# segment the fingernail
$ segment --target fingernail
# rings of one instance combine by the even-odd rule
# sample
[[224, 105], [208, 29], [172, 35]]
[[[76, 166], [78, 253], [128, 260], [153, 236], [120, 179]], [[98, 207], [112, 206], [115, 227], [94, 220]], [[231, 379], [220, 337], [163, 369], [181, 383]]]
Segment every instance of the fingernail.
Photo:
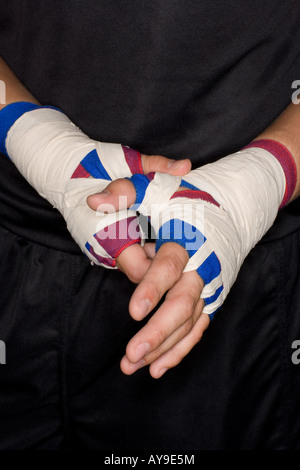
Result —
[[167, 167], [171, 169], [179, 169], [182, 165], [182, 161], [172, 160], [168, 162]]
[[164, 368], [160, 370], [159, 373], [158, 378], [160, 378], [168, 369], [169, 368]]
[[150, 349], [150, 344], [148, 343], [143, 343], [138, 346], [137, 346], [135, 350], [136, 356], [136, 362], [140, 361], [149, 351]]
[[140, 314], [141, 318], [144, 318], [149, 312], [151, 307], [151, 303], [149, 299], [142, 299], [140, 303]]

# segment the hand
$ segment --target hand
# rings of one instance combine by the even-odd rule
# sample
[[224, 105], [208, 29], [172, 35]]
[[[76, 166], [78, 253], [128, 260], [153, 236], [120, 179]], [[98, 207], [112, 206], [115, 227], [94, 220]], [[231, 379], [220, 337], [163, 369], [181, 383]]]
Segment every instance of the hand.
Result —
[[[181, 246], [175, 243], [165, 243], [155, 255], [155, 244], [146, 243], [144, 249], [137, 245], [132, 246], [123, 251], [117, 259], [118, 266], [133, 280], [139, 284], [132, 297], [129, 306], [130, 315], [136, 320], [141, 321], [157, 306], [165, 293], [167, 293], [164, 302], [153, 315], [145, 326], [131, 339], [126, 349], [126, 353], [121, 362], [121, 370], [126, 374], [130, 375], [142, 367], [150, 365], [149, 371], [153, 378], [159, 378], [169, 369], [179, 364], [182, 360], [200, 340], [210, 321], [209, 316], [202, 313], [204, 302], [200, 297], [203, 286], [203, 282], [196, 271], [182, 273], [189, 259], [187, 251]], [[99, 194], [88, 197], [88, 204], [95, 209], [103, 204], [104, 199], [111, 206], [111, 210], [119, 209], [119, 195], [127, 195], [129, 207], [134, 203], [136, 194], [132, 184], [127, 180], [119, 180], [107, 186], [105, 199]]]
[[116, 214], [97, 214], [89, 208], [86, 202], [87, 196], [105, 188], [109, 182], [119, 178], [129, 177], [136, 173], [143, 174], [145, 164], [146, 172], [155, 168], [161, 171], [170, 171], [173, 175], [182, 174], [181, 163], [185, 174], [191, 167], [190, 161], [172, 162], [161, 156], [141, 157], [139, 152], [118, 144], [93, 141], [81, 131], [60, 110], [27, 102], [16, 102], [10, 104], [0, 111], [0, 150], [9, 157], [32, 186], [57, 209], [60, 211], [72, 236], [82, 250], [93, 263], [109, 268], [116, 268], [116, 257], [130, 245], [141, 243], [141, 238], [135, 211], [126, 211]]
[[[130, 181], [118, 180], [108, 186], [108, 199], [114, 210], [119, 210], [119, 194], [126, 194], [129, 206], [133, 204], [145, 216], [151, 216], [151, 222], [156, 230], [157, 238], [156, 247], [157, 253], [132, 298], [130, 309], [132, 316], [141, 315], [141, 311], [137, 311], [137, 297], [141, 303], [144, 298], [150, 309], [161, 298], [160, 294], [169, 289], [166, 301], [145, 327], [129, 343], [126, 356], [122, 362], [122, 367], [125, 372], [136, 369], [146, 363], [152, 363], [152, 375], [158, 377], [165, 365], [164, 358], [169, 358], [169, 365], [179, 363], [176, 354], [180, 343], [184, 345], [179, 354], [179, 360], [188, 352], [193, 342], [181, 340], [175, 314], [176, 331], [173, 327], [173, 315], [164, 313], [170, 294], [183, 296], [187, 292], [192, 299], [201, 292], [205, 305], [191, 307], [195, 313], [188, 317], [196, 320], [195, 325], [190, 331], [199, 338], [210, 320], [198, 315], [197, 308], [211, 316], [221, 307], [233, 283], [246, 256], [273, 223], [280, 207], [287, 203], [294, 191], [296, 182], [295, 164], [289, 151], [277, 142], [264, 140], [251, 143], [241, 151], [226, 157], [214, 163], [190, 172], [181, 183], [186, 187], [174, 189], [174, 179], [168, 175], [133, 175]], [[199, 275], [197, 280], [203, 278], [203, 284], [190, 295], [189, 286], [194, 284], [192, 277], [185, 286], [184, 279], [186, 275], [195, 276], [195, 269]], [[147, 335], [152, 339], [149, 349], [137, 352], [137, 343], [142, 345]], [[167, 248], [167, 256], [158, 269], [152, 269]], [[168, 249], [174, 242], [179, 245], [173, 253]], [[178, 252], [185, 249], [186, 262]], [[165, 353], [167, 343], [171, 341], [169, 352]], [[164, 277], [168, 271], [167, 265], [171, 266], [165, 283]], [[183, 325], [186, 320], [185, 315], [180, 315]], [[171, 340], [173, 335], [177, 344], [176, 348]], [[198, 318], [202, 327], [196, 328]], [[155, 342], [156, 331], [159, 335]], [[172, 309], [176, 311], [176, 302]], [[154, 332], [151, 337], [151, 326]], [[180, 275], [184, 268], [185, 274]], [[179, 289], [183, 285], [185, 290]], [[153, 284], [155, 289], [152, 295]], [[143, 351], [143, 360], [140, 356]]]
[[110, 200], [117, 210], [119, 206], [119, 194], [126, 193], [129, 205], [133, 204], [136, 209], [145, 216], [151, 216], [151, 222], [157, 235], [156, 249], [168, 241], [173, 241], [186, 248], [190, 256], [185, 271], [196, 270], [204, 282], [202, 296], [205, 302], [204, 312], [212, 316], [222, 306], [238, 274], [245, 257], [271, 226], [277, 216], [278, 210], [288, 202], [294, 191], [296, 183], [296, 173], [294, 160], [289, 151], [278, 142], [266, 139], [253, 142], [240, 151], [212, 163], [191, 171], [180, 183], [187, 188], [176, 188], [176, 182], [172, 176], [159, 173], [148, 175], [133, 175], [129, 181], [116, 181], [107, 188], [111, 191]]
[[[126, 353], [121, 362], [121, 369], [124, 373], [129, 375], [144, 366], [150, 365], [149, 372], [153, 378], [159, 378], [168, 370], [179, 364], [182, 360], [200, 340], [210, 321], [209, 316], [202, 313], [204, 303], [200, 296], [204, 283], [195, 271], [181, 274], [188, 260], [187, 250], [174, 243], [165, 243], [154, 257], [132, 297], [129, 306], [129, 311], [134, 320], [142, 320], [155, 308], [163, 296], [167, 292], [164, 302], [153, 315], [148, 322], [129, 342], [126, 349]], [[147, 249], [149, 256], [154, 254], [154, 245]]]
[[[115, 212], [115, 209], [122, 210], [126, 209], [135, 201], [135, 191], [131, 183], [126, 179], [117, 179], [117, 186], [111, 185], [107, 186], [105, 190], [100, 193], [93, 194], [87, 197], [87, 201], [89, 206], [96, 211], [108, 213]], [[150, 244], [146, 244], [143, 248], [140, 244], [136, 243], [124, 249], [119, 255], [116, 260], [116, 267], [126, 274], [126, 275], [133, 283], [139, 283], [143, 277], [150, 264], [148, 249]], [[182, 176], [187, 174], [191, 168], [191, 163], [189, 159], [178, 160], [174, 160], [158, 155], [149, 155], [141, 154], [141, 160], [144, 174], [156, 172], [164, 173], [175, 176]], [[110, 187], [114, 191], [110, 195], [109, 191]], [[116, 193], [112, 188], [117, 188]], [[119, 199], [121, 195], [126, 197]], [[130, 192], [128, 188], [132, 189]]]

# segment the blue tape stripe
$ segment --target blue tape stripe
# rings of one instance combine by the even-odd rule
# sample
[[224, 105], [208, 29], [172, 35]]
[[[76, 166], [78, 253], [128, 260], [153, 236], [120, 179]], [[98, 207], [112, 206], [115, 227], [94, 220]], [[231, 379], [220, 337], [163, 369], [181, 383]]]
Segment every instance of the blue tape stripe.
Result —
[[4, 107], [0, 112], [0, 152], [9, 157], [6, 147], [5, 143], [7, 136], [8, 132], [15, 122], [25, 113], [41, 107], [39, 105], [27, 102], [15, 102], [17, 103], [12, 103]]
[[138, 209], [138, 208], [142, 203], [144, 199], [146, 191], [150, 183], [150, 182], [146, 175], [140, 174], [134, 174], [130, 178], [126, 178], [128, 179], [132, 182], [135, 188], [136, 192], [136, 199], [134, 205], [130, 208], [136, 210]]
[[183, 179], [182, 178], [180, 186], [183, 187], [184, 187], [188, 188], [192, 190], [196, 190], [199, 191], [199, 188], [189, 183]]
[[203, 280], [205, 284], [209, 283], [218, 276], [221, 272], [221, 266], [218, 258], [214, 252], [213, 251], [200, 266], [197, 270], [198, 273]]
[[217, 299], [220, 295], [224, 288], [223, 289], [223, 285], [221, 285], [215, 292], [212, 296], [204, 298], [204, 301], [206, 305], [209, 305], [216, 301]]
[[[164, 243], [174, 242], [184, 247], [187, 251], [190, 257], [196, 253], [206, 241], [206, 237], [194, 226], [179, 219], [172, 219], [165, 223], [160, 227], [156, 243], [156, 253]], [[212, 252], [197, 270], [197, 272], [203, 280], [204, 284], [208, 284], [221, 273], [221, 266], [219, 260], [214, 252]], [[204, 299], [205, 304], [209, 305], [217, 300], [223, 290], [223, 284], [215, 292], [212, 296]], [[214, 313], [208, 315], [212, 321], [216, 311], [221, 307], [218, 307]]]
[[24, 114], [28, 112], [32, 111], [36, 109], [48, 108], [56, 110], [62, 112], [61, 110], [55, 107], [51, 106], [41, 106], [33, 103], [25, 102], [16, 102], [8, 105], [3, 108], [0, 112], [0, 152], [9, 157], [5, 144], [8, 132], [15, 122]]
[[94, 149], [85, 156], [84, 158], [80, 163], [91, 176], [97, 179], [102, 179], [111, 181], [111, 178], [106, 171], [100, 159], [96, 150], [97, 149]]
[[170, 242], [174, 242], [184, 247], [187, 251], [190, 257], [194, 255], [201, 247], [206, 240], [205, 236], [194, 226], [190, 224], [179, 219], [173, 219], [163, 224], [160, 228], [156, 244], [156, 251], [165, 243]]

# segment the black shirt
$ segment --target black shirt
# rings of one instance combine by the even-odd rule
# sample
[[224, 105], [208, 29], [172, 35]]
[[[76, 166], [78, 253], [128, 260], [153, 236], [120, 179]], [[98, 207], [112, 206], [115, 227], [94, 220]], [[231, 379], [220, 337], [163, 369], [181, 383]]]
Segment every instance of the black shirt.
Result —
[[[156, 153], [175, 158], [190, 157], [196, 167], [238, 150], [269, 126], [291, 100], [293, 80], [300, 79], [300, 3], [296, 0], [238, 0], [150, 0], [42, 0], [38, 2], [31, 0], [0, 0], [0, 53], [23, 82], [41, 103], [58, 106], [91, 137], [108, 142], [120, 142], [149, 154]], [[77, 251], [77, 247], [69, 235], [62, 217], [26, 183], [10, 161], [0, 156], [0, 225], [27, 237], [61, 249]], [[300, 200], [281, 211], [275, 223], [263, 241], [282, 237], [300, 228]]]

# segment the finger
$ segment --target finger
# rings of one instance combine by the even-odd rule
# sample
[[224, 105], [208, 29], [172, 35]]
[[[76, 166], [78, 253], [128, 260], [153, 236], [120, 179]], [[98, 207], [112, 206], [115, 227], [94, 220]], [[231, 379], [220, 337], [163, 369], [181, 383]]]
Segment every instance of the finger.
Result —
[[183, 338], [183, 339], [152, 363], [149, 370], [150, 373], [153, 378], [159, 378], [168, 370], [178, 365], [183, 359], [194, 347], [201, 339], [205, 330], [207, 329], [210, 323], [209, 315], [202, 313], [192, 329], [188, 335]]
[[121, 254], [117, 257], [117, 266], [121, 271], [125, 273], [128, 278], [134, 283], [139, 283], [144, 276], [152, 261], [148, 257], [146, 251], [138, 244], [134, 244], [123, 250]]
[[202, 298], [198, 303], [192, 316], [187, 319], [182, 325], [169, 336], [167, 337], [165, 341], [152, 351], [148, 353], [136, 362], [132, 362], [128, 356], [128, 347], [126, 353], [121, 362], [121, 369], [124, 374], [130, 375], [140, 368], [150, 364], [157, 361], [161, 357], [165, 355], [167, 351], [171, 350], [175, 345], [182, 341], [185, 337], [189, 335], [202, 312], [204, 304]]
[[[88, 196], [87, 201], [88, 205], [94, 210], [101, 212], [105, 212], [109, 213], [128, 208], [135, 203], [136, 197], [135, 189], [132, 183], [126, 179], [118, 179], [108, 185], [105, 190], [100, 193]], [[178, 176], [187, 174], [191, 169], [191, 163], [189, 159], [179, 160], [171, 160], [165, 157], [157, 155], [148, 156], [146, 155], [141, 155], [143, 168], [145, 174], [157, 171], [163, 173], [167, 173]]]
[[146, 355], [141, 359], [137, 362], [131, 362], [126, 353], [122, 360], [120, 365], [122, 372], [126, 375], [130, 375], [140, 368], [151, 364], [178, 343], [191, 331], [191, 327], [188, 320], [182, 325], [170, 336], [166, 340], [162, 345], [155, 350]]
[[[130, 207], [135, 203], [136, 199], [136, 191], [134, 186], [130, 180], [123, 178], [125, 179], [118, 179], [110, 183], [102, 192], [91, 195], [87, 197], [87, 202], [90, 207], [94, 210], [105, 213], [112, 213], [117, 211], [126, 209]], [[177, 192], [187, 188], [181, 185]]]
[[175, 160], [171, 159], [158, 155], [145, 155], [141, 154], [144, 173], [147, 174], [151, 172], [157, 172], [166, 173], [178, 176], [185, 175], [190, 172], [191, 168], [191, 162], [189, 159]]
[[107, 186], [105, 190], [100, 193], [95, 194], [88, 196], [87, 201], [88, 205], [94, 210], [105, 213], [110, 213], [114, 212], [118, 210], [123, 210], [128, 208], [134, 204], [136, 199], [136, 192], [133, 184], [127, 179], [119, 179], [114, 181]]
[[[130, 362], [135, 363], [142, 359], [145, 356], [154, 358], [166, 350], [190, 331], [196, 319], [194, 315], [198, 304], [203, 284], [201, 279], [195, 271], [184, 273], [179, 280], [169, 292], [165, 300], [162, 305], [143, 328], [130, 340], [126, 349], [126, 354]], [[174, 336], [169, 342], [166, 340], [172, 336]], [[199, 309], [198, 315], [202, 312]]]
[[192, 316], [187, 319], [183, 324], [168, 337], [166, 339], [160, 346], [145, 356], [144, 357], [145, 364], [148, 365], [152, 363], [172, 348], [190, 333], [196, 322], [200, 316], [202, 312], [205, 303], [201, 300], [197, 305], [194, 311]]
[[149, 243], [145, 243], [144, 248], [143, 246], [145, 253], [146, 253], [148, 258], [153, 259], [156, 253], [155, 252], [155, 243], [151, 243], [147, 242]]
[[175, 243], [171, 242], [163, 245], [158, 251], [144, 277], [134, 292], [129, 304], [129, 311], [132, 317], [137, 320], [141, 320], [156, 306], [163, 296], [180, 278], [189, 258], [187, 251], [181, 246]]
[[203, 300], [199, 301], [199, 306], [200, 314], [193, 328], [187, 335], [182, 335], [182, 339], [180, 338], [180, 334], [184, 327], [184, 325], [177, 331], [167, 339], [162, 348], [159, 348], [159, 354], [155, 351], [147, 355], [137, 362], [135, 363], [130, 362], [126, 354], [122, 359], [120, 365], [122, 372], [126, 375], [131, 375], [138, 370], [150, 364], [149, 372], [153, 378], [159, 378], [168, 370], [179, 364], [182, 360], [200, 340], [204, 332], [209, 325], [210, 321], [208, 315], [204, 314], [201, 314], [203, 307]]

